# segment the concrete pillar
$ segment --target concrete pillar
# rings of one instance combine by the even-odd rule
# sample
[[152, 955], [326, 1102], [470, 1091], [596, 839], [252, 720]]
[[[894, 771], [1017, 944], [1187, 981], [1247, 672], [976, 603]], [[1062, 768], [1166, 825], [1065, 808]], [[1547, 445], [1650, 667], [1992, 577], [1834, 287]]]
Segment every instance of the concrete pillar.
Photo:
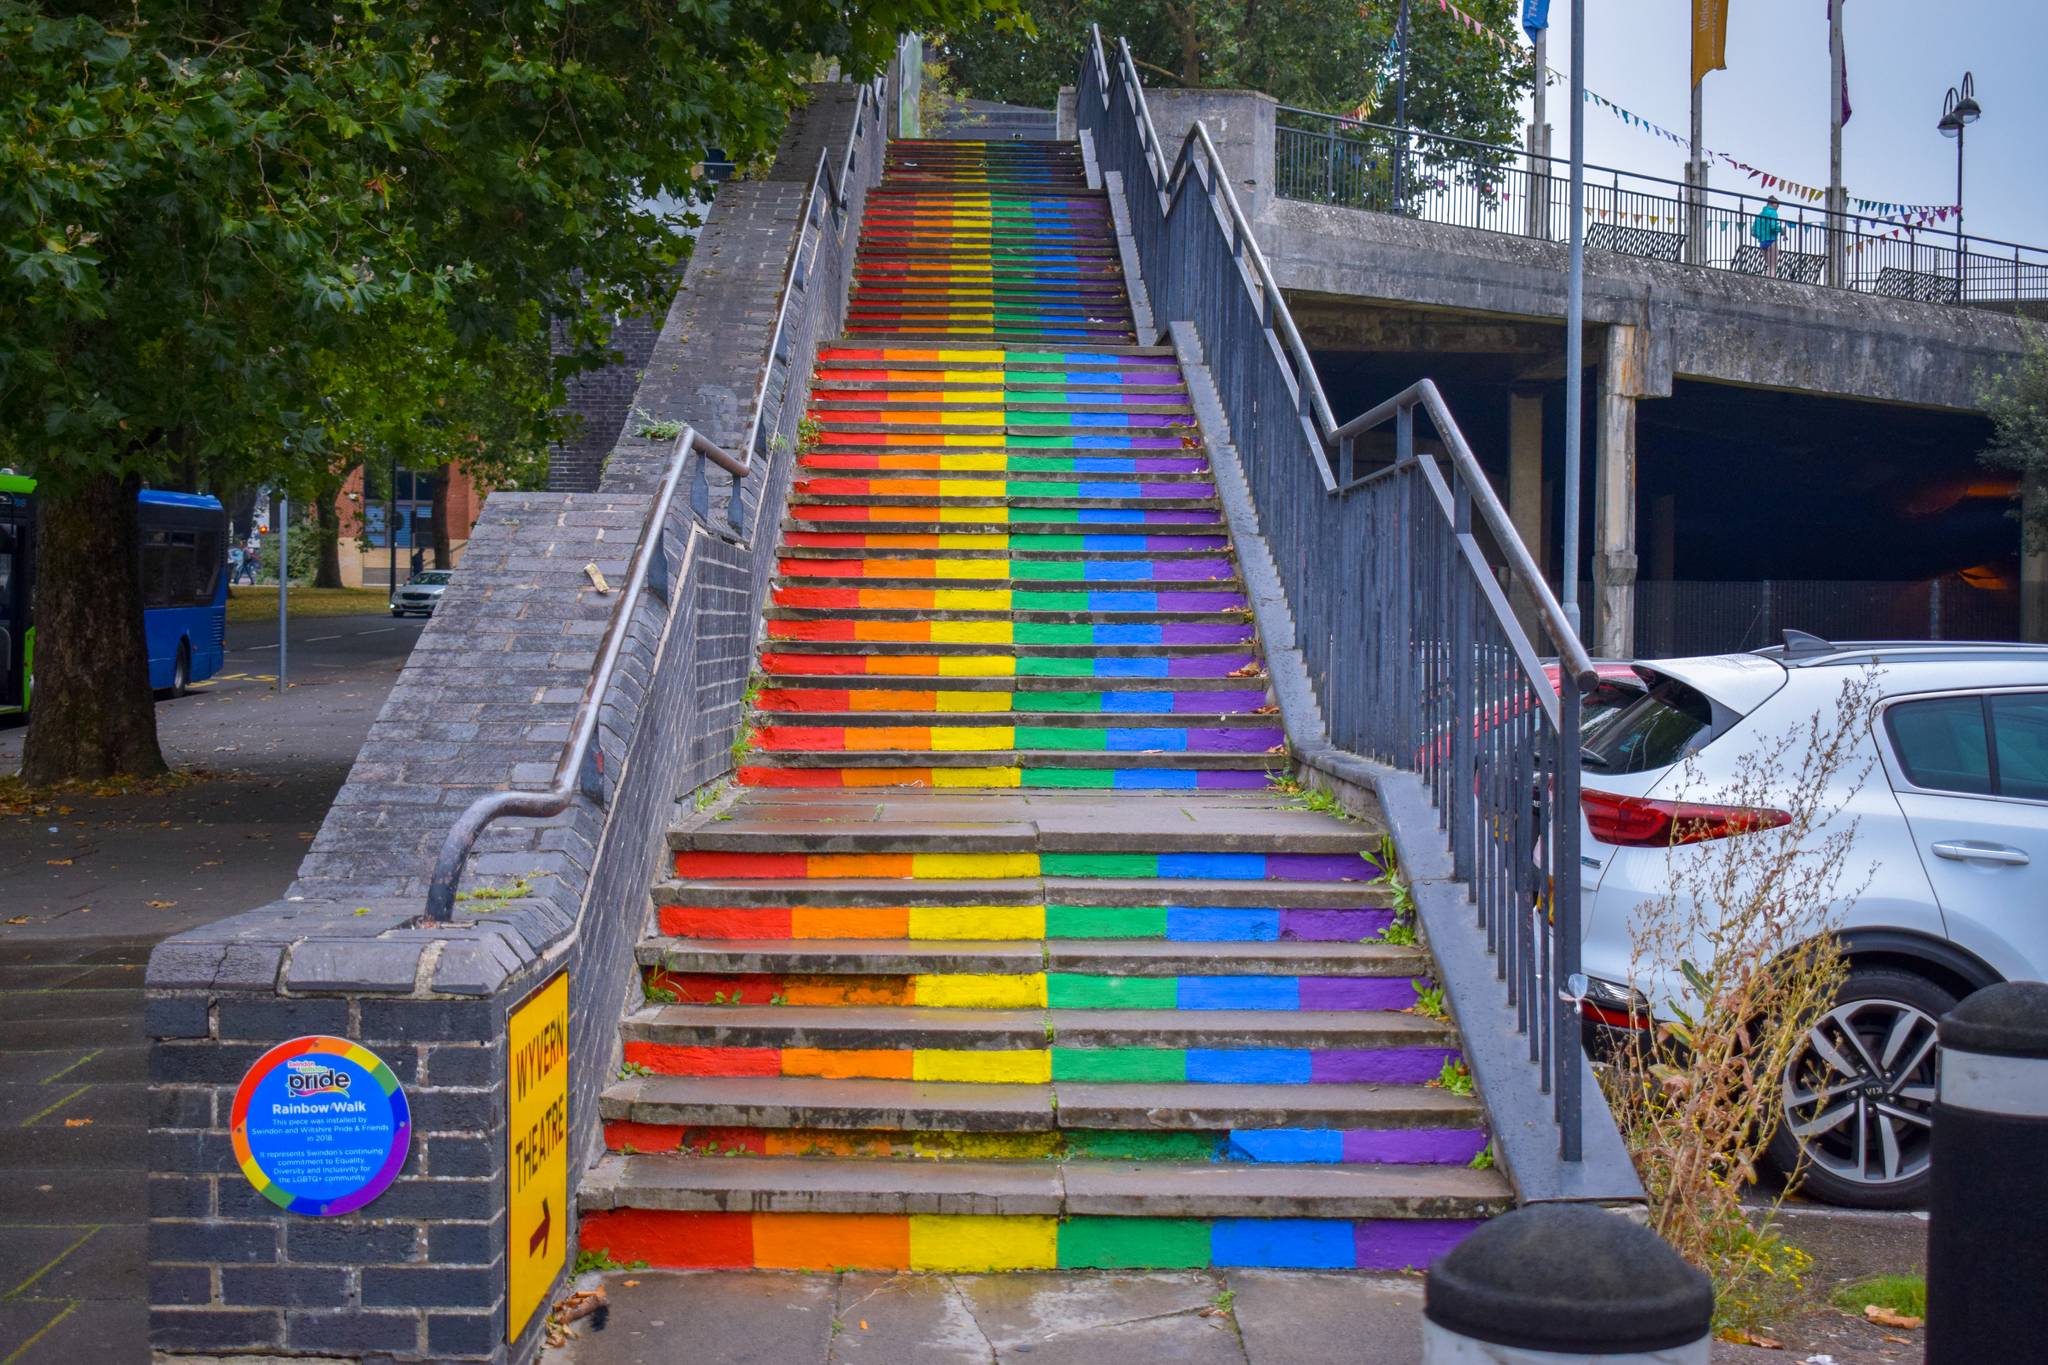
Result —
[[[2019, 639], [2031, 642], [2048, 642], [2048, 546], [2030, 549], [2023, 529], [2020, 568], [2020, 599], [2021, 615]], [[2022, 517], [2028, 521], [2034, 521], [2048, 514], [2044, 501], [2048, 499], [2048, 487], [2039, 480], [2031, 480], [2022, 492]]]
[[1593, 558], [1595, 623], [1594, 654], [1626, 659], [1634, 654], [1635, 583], [1637, 576], [1635, 402], [1643, 390], [1639, 328], [1618, 323], [1608, 328], [1600, 372]]
[[[1543, 450], [1543, 389], [1535, 386], [1518, 386], [1509, 391], [1509, 459], [1506, 498], [1510, 521], [1540, 570], [1548, 573], [1549, 549], [1546, 540], [1546, 509]], [[1535, 641], [1537, 617], [1533, 600], [1518, 589], [1509, 598], [1525, 632]]]
[[1240, 207], [1248, 218], [1255, 221], [1275, 197], [1277, 100], [1254, 91], [1147, 88], [1146, 101], [1170, 172], [1195, 121], [1205, 123], [1232, 182]]

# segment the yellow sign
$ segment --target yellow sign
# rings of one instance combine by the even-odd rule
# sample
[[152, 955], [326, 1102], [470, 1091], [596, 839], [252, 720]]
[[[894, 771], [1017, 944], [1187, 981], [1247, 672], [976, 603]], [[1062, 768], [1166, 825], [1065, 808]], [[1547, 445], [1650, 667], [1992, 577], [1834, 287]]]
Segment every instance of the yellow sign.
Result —
[[507, 1341], [517, 1341], [564, 1265], [568, 1227], [567, 1192], [569, 993], [566, 969], [530, 994], [508, 1017], [509, 1147], [507, 1168], [509, 1217], [508, 1230], [509, 1295]]

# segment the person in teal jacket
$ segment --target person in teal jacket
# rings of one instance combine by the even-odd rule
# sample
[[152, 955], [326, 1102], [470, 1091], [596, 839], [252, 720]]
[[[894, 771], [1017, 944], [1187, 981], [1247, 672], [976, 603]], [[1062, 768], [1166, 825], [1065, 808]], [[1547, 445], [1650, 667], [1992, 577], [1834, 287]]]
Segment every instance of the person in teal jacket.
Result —
[[1775, 277], [1778, 273], [1778, 243], [1784, 232], [1784, 227], [1779, 212], [1779, 200], [1774, 195], [1769, 197], [1765, 206], [1753, 218], [1750, 231], [1761, 249], [1766, 272]]

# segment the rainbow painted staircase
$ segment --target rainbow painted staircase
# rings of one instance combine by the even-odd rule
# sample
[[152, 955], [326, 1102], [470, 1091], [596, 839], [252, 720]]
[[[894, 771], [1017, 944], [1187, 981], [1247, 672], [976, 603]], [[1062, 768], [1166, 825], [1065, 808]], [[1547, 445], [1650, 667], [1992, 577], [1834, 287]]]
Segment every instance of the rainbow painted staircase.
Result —
[[1105, 198], [1089, 190], [1073, 143], [897, 142], [866, 212], [846, 340], [822, 351], [765, 634], [751, 740], [733, 793], [675, 829], [652, 932], [639, 949], [647, 1002], [623, 1023], [623, 1072], [601, 1101], [609, 1153], [583, 1183], [582, 1245], [661, 1266], [972, 1270], [1056, 1267], [1276, 1266], [1387, 1269], [1424, 1265], [1510, 1199], [1448, 1022], [1427, 1013], [1428, 955], [1396, 933], [1372, 824], [1308, 813], [1270, 788], [1285, 759], [1250, 613], [1177, 363], [1136, 340]]

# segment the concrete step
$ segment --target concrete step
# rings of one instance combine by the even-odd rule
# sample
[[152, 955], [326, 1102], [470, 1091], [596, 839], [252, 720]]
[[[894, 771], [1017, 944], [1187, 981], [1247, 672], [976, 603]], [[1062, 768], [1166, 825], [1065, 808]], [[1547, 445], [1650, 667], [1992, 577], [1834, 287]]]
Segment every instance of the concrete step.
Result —
[[1179, 551], [1063, 551], [1029, 559], [1007, 548], [951, 548], [941, 552], [883, 546], [782, 546], [775, 569], [781, 579], [817, 579], [922, 588], [935, 582], [961, 581], [970, 587], [1043, 587], [1050, 584], [1095, 587], [1136, 583], [1156, 589], [1162, 585], [1237, 585], [1237, 561], [1216, 545]]
[[[1095, 770], [1139, 767], [1155, 770], [1212, 770], [1277, 771], [1285, 766], [1285, 755], [1268, 753], [1248, 754], [1223, 751], [1167, 751], [1136, 753], [1087, 751], [997, 749], [962, 752], [933, 751], [910, 753], [880, 749], [817, 752], [753, 751], [744, 756], [747, 768], [842, 768], [879, 769], [906, 767], [926, 770], [1008, 768]], [[1263, 789], [1264, 781], [1250, 784], [1248, 789]]]
[[845, 1007], [648, 1005], [628, 1015], [620, 1028], [625, 1041], [681, 1048], [801, 1049], [844, 1050], [919, 1048], [954, 1050], [1044, 1050], [1048, 1045], [1079, 1050], [1143, 1049], [1361, 1049], [1401, 1047], [1455, 1048], [1457, 1036], [1448, 1023], [1406, 1013], [1359, 1011], [1294, 1012], [1139, 1010], [983, 1010], [904, 1007]]
[[[1186, 676], [1263, 678], [1264, 668], [1255, 650], [1243, 643], [1173, 642], [1091, 643], [1087, 644], [884, 641], [818, 641], [762, 654], [763, 672], [812, 672], [823, 674], [850, 671], [844, 657], [862, 661], [861, 671], [875, 674], [944, 676], [950, 686], [954, 675], [1095, 678], [1142, 677], [1159, 679]], [[947, 659], [944, 665], [917, 661]]]
[[1220, 1166], [1073, 1161], [1058, 1166], [968, 1161], [923, 1165], [823, 1158], [734, 1161], [681, 1155], [608, 1156], [586, 1177], [578, 1203], [587, 1211], [619, 1208], [757, 1213], [1034, 1215], [1070, 1217], [1397, 1219], [1478, 1219], [1512, 1208], [1511, 1189], [1499, 1171], [1413, 1166]]
[[948, 725], [944, 715], [934, 714], [904, 725], [885, 728], [857, 720], [850, 725], [764, 724], [752, 731], [752, 749], [764, 753], [816, 750], [827, 752], [930, 752], [1019, 753], [1084, 752], [1138, 754], [1169, 752], [1270, 754], [1285, 741], [1277, 722], [1263, 728], [1183, 724], [1124, 727], [1112, 730], [1067, 726], [960, 727]]
[[[690, 815], [668, 833], [672, 851], [714, 850], [752, 854], [831, 855], [943, 854], [1028, 856], [1037, 863], [1027, 876], [1141, 878], [1184, 877], [1202, 880], [1364, 881], [1381, 875], [1374, 855], [1378, 828], [1287, 806], [1276, 797], [1104, 801], [1078, 795], [1051, 806], [1031, 802], [949, 802], [929, 799], [851, 798], [810, 806], [750, 794], [716, 815]], [[1166, 855], [1192, 855], [1191, 860], [1163, 871], [1148, 864]]]
[[[829, 507], [886, 510], [897, 513], [925, 509], [958, 509], [1007, 508], [1041, 510], [1067, 509], [1093, 511], [1171, 510], [1215, 512], [1214, 496], [1161, 491], [1168, 485], [1146, 485], [1148, 491], [1127, 496], [1075, 493], [947, 492], [917, 493], [792, 491], [788, 504], [799, 517], [805, 507]], [[900, 515], [864, 519], [903, 520]], [[1205, 488], [1209, 485], [1199, 484], [1188, 487]]]
[[767, 1128], [897, 1132], [1048, 1132], [1064, 1129], [1210, 1132], [1258, 1129], [1329, 1129], [1468, 1128], [1482, 1121], [1473, 1099], [1428, 1086], [1087, 1083], [991, 1084], [873, 1080], [832, 1080], [804, 1077], [693, 1077], [641, 1076], [613, 1083], [599, 1098], [603, 1120], [697, 1128]]
[[926, 566], [1007, 565], [1054, 579], [1069, 573], [1124, 572], [1132, 566], [1162, 566], [1237, 562], [1226, 538], [1219, 535], [1167, 535], [1090, 536], [1070, 534], [1001, 534], [918, 536], [882, 533], [798, 531], [787, 536], [777, 552], [785, 573], [790, 565], [842, 564], [881, 574], [922, 572]]
[[961, 729], [1010, 727], [1020, 725], [1088, 730], [1146, 728], [1169, 716], [1176, 727], [1211, 729], [1263, 729], [1278, 723], [1274, 713], [1260, 713], [1255, 707], [1233, 712], [1108, 713], [1099, 711], [1057, 710], [1032, 711], [1022, 706], [1003, 711], [963, 712], [931, 708], [916, 712], [791, 710], [771, 706], [758, 709], [754, 717], [759, 726], [811, 726], [827, 728], [862, 728], [947, 727]]
[[1150, 878], [1017, 878], [980, 880], [869, 878], [848, 877], [821, 883], [800, 879], [707, 879], [657, 883], [653, 891], [658, 906], [719, 907], [767, 907], [788, 906], [865, 908], [974, 906], [1069, 907], [1107, 911], [1172, 907], [1262, 910], [1346, 910], [1389, 905], [1392, 892], [1370, 883], [1185, 880], [1166, 885]]
[[802, 903], [774, 905], [660, 905], [657, 912], [658, 933], [678, 938], [715, 939], [1041, 940], [1045, 939], [1164, 940], [1187, 943], [1296, 941], [1303, 942], [1360, 942], [1379, 938], [1396, 916], [1377, 889], [1369, 886], [1356, 905], [1344, 907], [1219, 906], [1167, 905], [1115, 907], [1060, 904], [928, 904], [871, 907]]
[[685, 975], [920, 976], [1067, 974], [1128, 978], [1170, 978], [1186, 976], [1359, 977], [1415, 978], [1430, 970], [1426, 954], [1418, 948], [1375, 943], [1189, 943], [1103, 940], [1027, 942], [1007, 941], [833, 940], [678, 940], [655, 938], [636, 946], [636, 960], [644, 967]]
[[1021, 587], [974, 584], [890, 587], [871, 583], [839, 585], [809, 582], [777, 583], [765, 620], [799, 620], [994, 621], [1068, 623], [1123, 621], [1249, 621], [1248, 598], [1229, 584], [1148, 581], [1076, 586], [1030, 582]]
[[760, 710], [825, 708], [854, 710], [864, 706], [971, 711], [1013, 709], [1130, 711], [1152, 713], [1179, 709], [1252, 708], [1267, 704], [1263, 678], [1198, 677], [1156, 678], [1138, 676], [1091, 678], [1016, 676], [950, 676], [926, 679], [862, 679], [855, 681], [836, 670], [807, 675], [795, 670], [765, 681], [755, 703]]

